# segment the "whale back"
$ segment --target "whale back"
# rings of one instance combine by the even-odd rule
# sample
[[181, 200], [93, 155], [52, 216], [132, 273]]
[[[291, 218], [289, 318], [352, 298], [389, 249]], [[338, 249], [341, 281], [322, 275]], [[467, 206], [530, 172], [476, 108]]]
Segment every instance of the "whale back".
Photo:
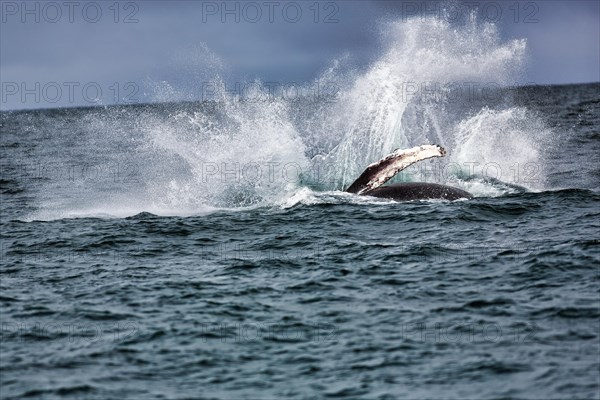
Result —
[[463, 190], [456, 188], [444, 185], [432, 183], [414, 182], [409, 183], [401, 183], [383, 186], [367, 192], [364, 195], [401, 201], [439, 199], [449, 200], [468, 199], [474, 198], [471, 194]]

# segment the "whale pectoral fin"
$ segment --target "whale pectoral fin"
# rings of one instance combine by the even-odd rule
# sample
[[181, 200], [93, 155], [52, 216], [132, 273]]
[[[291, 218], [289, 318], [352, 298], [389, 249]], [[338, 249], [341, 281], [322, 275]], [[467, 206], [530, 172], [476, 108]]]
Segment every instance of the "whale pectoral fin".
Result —
[[346, 191], [351, 193], [362, 194], [381, 186], [399, 172], [404, 169], [417, 162], [434, 157], [444, 157], [445, 151], [441, 146], [435, 145], [424, 145], [405, 150], [398, 149], [382, 159], [369, 165], [363, 173], [350, 185]]

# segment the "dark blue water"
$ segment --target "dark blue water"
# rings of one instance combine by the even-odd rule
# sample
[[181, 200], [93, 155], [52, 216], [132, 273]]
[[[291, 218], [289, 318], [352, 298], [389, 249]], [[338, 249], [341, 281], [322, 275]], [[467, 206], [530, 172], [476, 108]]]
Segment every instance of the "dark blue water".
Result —
[[[510, 94], [511, 104], [529, 109], [549, 131], [538, 166], [544, 181], [537, 186], [463, 174], [453, 183], [469, 189], [477, 196], [471, 201], [390, 202], [344, 194], [320, 182], [297, 181], [292, 189], [263, 191], [247, 189], [245, 180], [219, 181], [219, 191], [182, 197], [184, 185], [199, 179], [188, 158], [173, 155], [155, 144], [149, 146], [145, 123], [151, 118], [170, 128], [199, 108], [218, 121], [220, 112], [198, 104], [9, 112], [0, 114], [2, 132], [0, 314], [2, 333], [0, 344], [1, 398], [147, 399], [162, 398], [281, 398], [589, 399], [600, 398], [600, 85], [522, 88]], [[199, 187], [208, 192], [217, 184], [203, 181]]]

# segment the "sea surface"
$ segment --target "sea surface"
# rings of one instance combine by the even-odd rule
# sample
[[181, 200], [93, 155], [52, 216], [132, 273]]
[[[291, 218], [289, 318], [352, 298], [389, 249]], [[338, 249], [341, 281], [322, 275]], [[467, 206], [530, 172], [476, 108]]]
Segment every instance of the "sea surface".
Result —
[[[600, 84], [510, 87], [448, 99], [411, 96], [406, 102], [391, 82], [396, 66], [385, 57], [368, 71], [358, 71], [334, 97], [287, 100], [217, 99], [213, 101], [0, 112], [1, 139], [0, 398], [130, 399], [255, 398], [290, 399], [342, 398], [363, 399], [600, 399]], [[448, 149], [447, 158], [426, 161], [401, 174], [396, 180], [441, 182], [473, 192], [474, 200], [396, 202], [343, 193], [343, 189], [369, 164], [394, 149], [436, 142]], [[492, 72], [475, 77], [461, 76], [485, 84]], [[484, 47], [503, 47], [502, 43], [479, 43]]]

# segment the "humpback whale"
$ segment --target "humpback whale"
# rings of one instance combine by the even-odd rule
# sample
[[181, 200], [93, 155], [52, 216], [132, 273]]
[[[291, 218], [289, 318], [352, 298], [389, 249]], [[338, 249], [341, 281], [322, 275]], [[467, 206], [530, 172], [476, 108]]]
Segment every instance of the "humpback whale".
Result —
[[469, 193], [460, 189], [444, 185], [431, 183], [401, 183], [383, 186], [386, 182], [402, 170], [419, 161], [435, 157], [443, 157], [446, 153], [442, 146], [432, 145], [424, 145], [405, 150], [398, 149], [382, 159], [369, 165], [361, 175], [347, 188], [346, 192], [375, 197], [392, 199], [398, 201], [433, 199], [455, 200], [463, 198], [468, 199], [474, 197]]

